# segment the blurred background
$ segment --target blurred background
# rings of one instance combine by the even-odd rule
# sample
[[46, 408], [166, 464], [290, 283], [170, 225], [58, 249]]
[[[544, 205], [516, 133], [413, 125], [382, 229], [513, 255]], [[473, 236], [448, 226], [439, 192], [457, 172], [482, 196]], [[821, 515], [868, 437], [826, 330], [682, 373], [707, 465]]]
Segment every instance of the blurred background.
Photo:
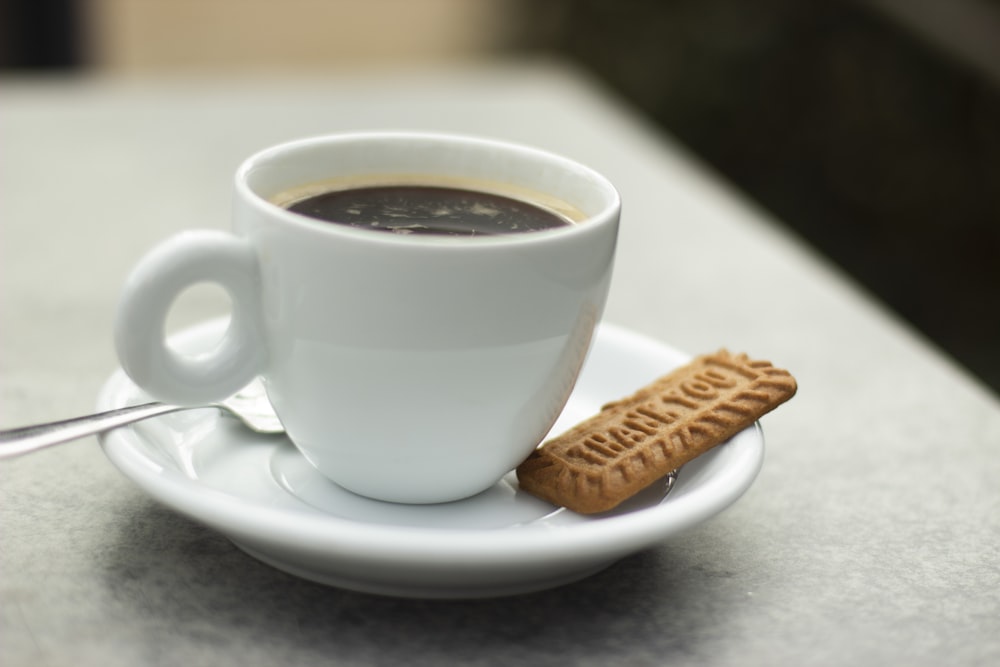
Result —
[[251, 75], [266, 71], [312, 72], [339, 68], [380, 67], [553, 56], [575, 63], [636, 107], [764, 209], [854, 277], [864, 287], [995, 389], [1000, 390], [1000, 0], [757, 0], [340, 0], [0, 0], [0, 73], [4, 76], [99, 76], [150, 77], [221, 70]]

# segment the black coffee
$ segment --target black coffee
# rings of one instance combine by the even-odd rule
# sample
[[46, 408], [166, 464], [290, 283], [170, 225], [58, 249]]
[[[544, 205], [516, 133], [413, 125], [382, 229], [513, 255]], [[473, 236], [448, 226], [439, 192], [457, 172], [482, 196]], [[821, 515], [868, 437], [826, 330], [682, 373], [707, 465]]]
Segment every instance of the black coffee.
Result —
[[466, 236], [497, 235], [537, 231], [573, 224], [568, 219], [537, 205], [500, 195], [451, 187], [416, 185], [378, 185], [331, 191], [312, 196], [287, 206], [289, 210], [328, 222], [360, 228], [403, 234]]

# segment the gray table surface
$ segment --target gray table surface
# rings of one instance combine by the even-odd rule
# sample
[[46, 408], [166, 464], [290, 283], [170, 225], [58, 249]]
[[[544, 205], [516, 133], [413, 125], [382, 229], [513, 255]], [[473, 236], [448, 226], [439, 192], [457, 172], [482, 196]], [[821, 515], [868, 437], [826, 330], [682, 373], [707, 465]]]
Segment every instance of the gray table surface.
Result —
[[[1000, 664], [1000, 401], [866, 294], [590, 79], [564, 64], [543, 62], [494, 64], [427, 70], [125, 80], [3, 80], [0, 107], [0, 426], [6, 427], [89, 412], [99, 388], [115, 366], [110, 327], [121, 280], [140, 254], [164, 237], [187, 227], [228, 228], [231, 174], [242, 158], [267, 145], [295, 137], [361, 128], [426, 128], [483, 134], [533, 143], [578, 158], [606, 173], [620, 188], [625, 205], [617, 270], [605, 318], [694, 353], [728, 346], [788, 367], [799, 379], [799, 395], [763, 420], [767, 443], [765, 467], [748, 494], [721, 515], [584, 581], [546, 592], [491, 600], [437, 602], [376, 597], [307, 583], [260, 564], [215, 533], [154, 503], [107, 461], [93, 439], [0, 463], [0, 665], [391, 665]], [[218, 312], [218, 298], [194, 293], [177, 307], [171, 326], [181, 327]]]

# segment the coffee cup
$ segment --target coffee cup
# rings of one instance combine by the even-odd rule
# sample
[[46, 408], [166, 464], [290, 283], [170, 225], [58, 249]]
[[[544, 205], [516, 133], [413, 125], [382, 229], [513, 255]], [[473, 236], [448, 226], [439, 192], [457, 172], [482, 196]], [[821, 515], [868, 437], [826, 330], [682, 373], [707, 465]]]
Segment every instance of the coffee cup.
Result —
[[[115, 322], [115, 344], [122, 367], [137, 385], [158, 400], [189, 405], [223, 399], [259, 375], [292, 443], [323, 476], [359, 495], [390, 502], [429, 503], [457, 500], [487, 490], [528, 455], [548, 432], [568, 399], [603, 310], [611, 278], [620, 207], [616, 189], [600, 174], [577, 162], [536, 148], [483, 138], [416, 132], [364, 132], [308, 138], [268, 148], [244, 161], [235, 175], [232, 232], [191, 229], [163, 242], [141, 259], [126, 281]], [[165, 323], [174, 302], [185, 289], [199, 283], [217, 283], [231, 299], [230, 323], [218, 344], [198, 354], [177, 352], [166, 340]], [[437, 221], [448, 218], [453, 226], [439, 229]], [[461, 221], [471, 215], [483, 224]]]

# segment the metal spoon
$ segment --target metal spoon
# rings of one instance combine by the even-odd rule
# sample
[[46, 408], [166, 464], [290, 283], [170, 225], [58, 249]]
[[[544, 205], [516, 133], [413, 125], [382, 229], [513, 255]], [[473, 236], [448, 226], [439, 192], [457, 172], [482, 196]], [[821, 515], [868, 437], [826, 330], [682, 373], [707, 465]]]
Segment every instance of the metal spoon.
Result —
[[0, 431], [0, 459], [10, 458], [83, 437], [96, 434], [141, 420], [177, 411], [210, 407], [218, 408], [235, 417], [252, 430], [260, 433], [271, 434], [284, 433], [283, 428], [266, 396], [262, 382], [255, 380], [242, 390], [222, 402], [197, 406], [180, 406], [155, 402], [120, 408], [82, 417]]

